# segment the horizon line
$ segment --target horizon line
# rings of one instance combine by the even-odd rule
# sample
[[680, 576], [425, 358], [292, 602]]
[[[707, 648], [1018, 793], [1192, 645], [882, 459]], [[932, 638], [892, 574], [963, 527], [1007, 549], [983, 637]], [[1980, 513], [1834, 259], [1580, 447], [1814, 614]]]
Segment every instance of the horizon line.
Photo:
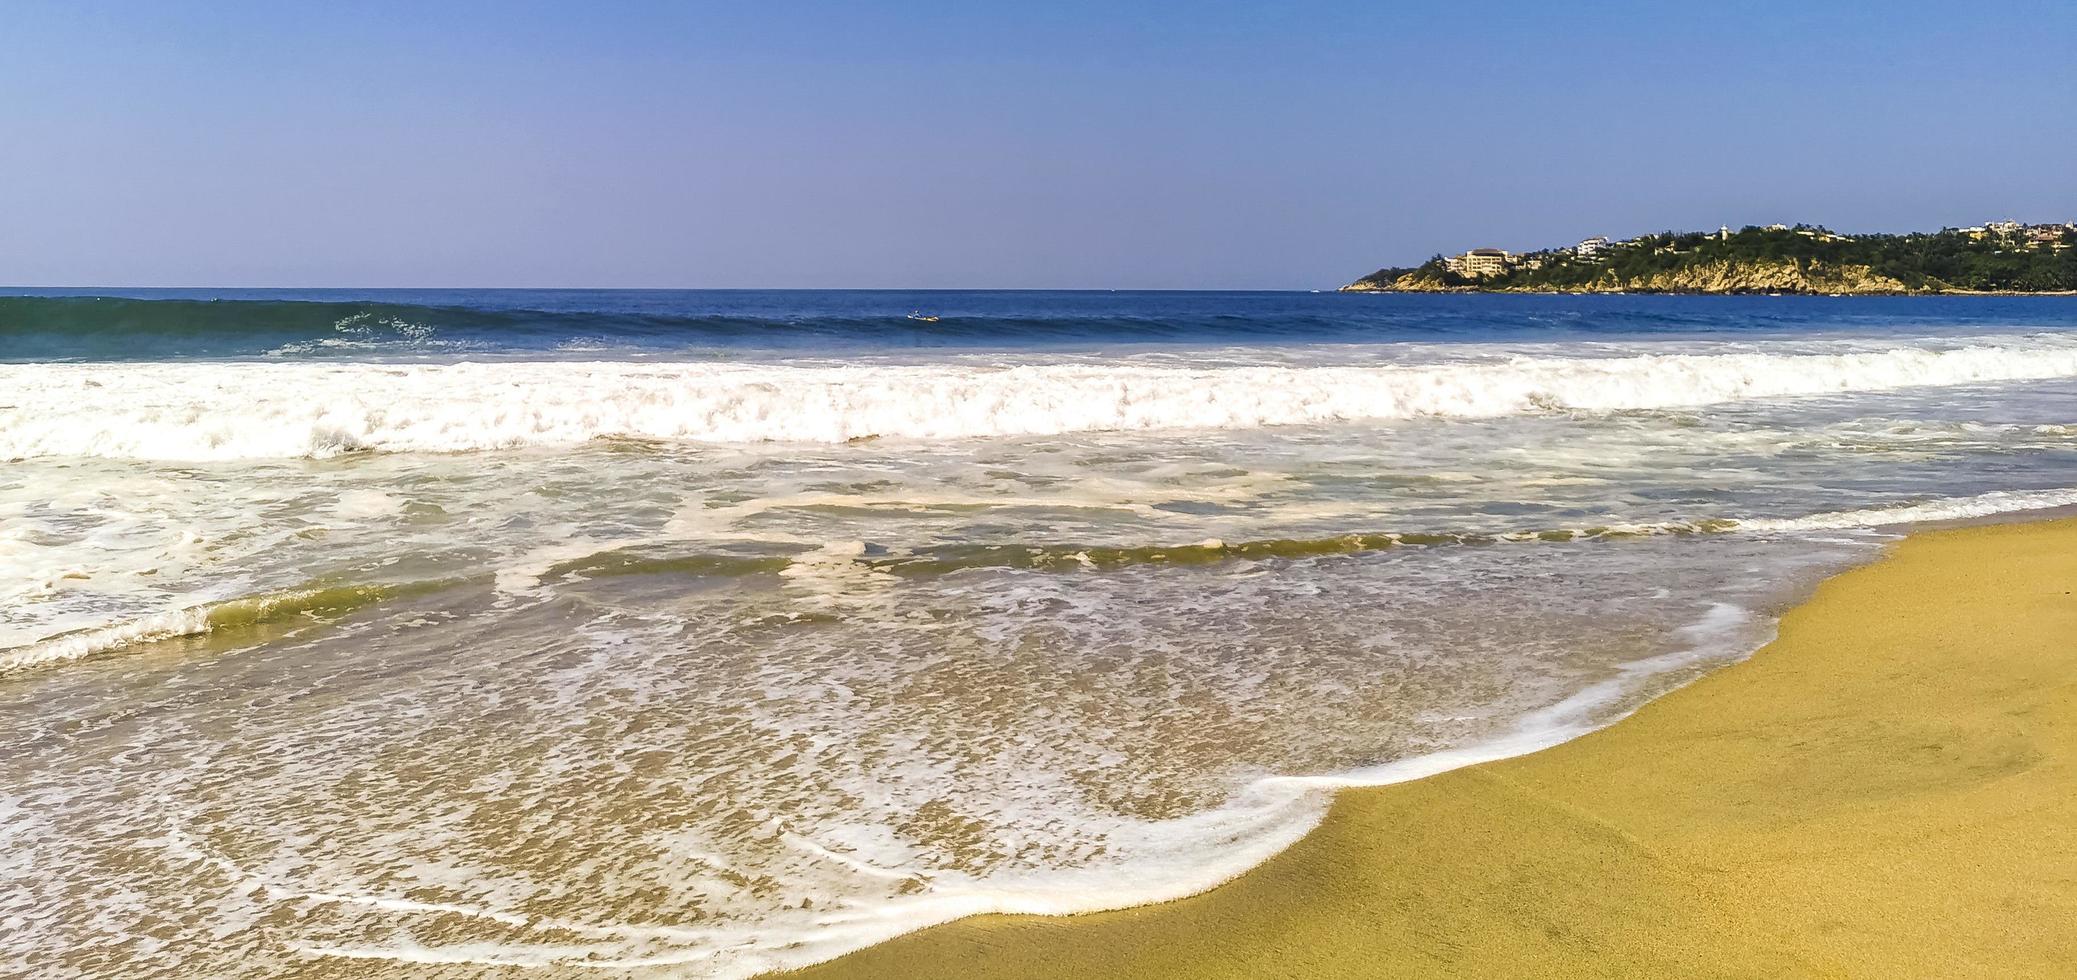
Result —
[[935, 286], [929, 287], [879, 286], [456, 286], [322, 286], [124, 285], [102, 283], [91, 285], [0, 285], [0, 292], [16, 290], [85, 290], [108, 289], [148, 290], [176, 290], [431, 291], [553, 291], [578, 292], [649, 291], [662, 292], [1051, 292], [1268, 292], [1321, 293], [1338, 291], [1338, 286], [1304, 287], [1060, 287]]

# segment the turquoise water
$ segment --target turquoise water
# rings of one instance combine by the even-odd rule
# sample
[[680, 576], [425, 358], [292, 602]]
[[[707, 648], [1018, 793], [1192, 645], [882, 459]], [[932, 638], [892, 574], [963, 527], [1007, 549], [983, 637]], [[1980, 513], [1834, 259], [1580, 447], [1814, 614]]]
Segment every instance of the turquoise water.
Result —
[[988, 910], [1070, 911], [1183, 895], [1244, 869], [1313, 826], [1333, 785], [1394, 779], [1571, 737], [1765, 641], [1780, 606], [1914, 524], [2077, 505], [2077, 304], [2065, 298], [1392, 297], [1330, 294], [393, 292], [138, 293], [129, 299], [0, 296], [0, 861], [7, 956], [28, 973], [328, 974], [502, 976], [514, 969], [724, 977], [810, 961], [946, 918]]

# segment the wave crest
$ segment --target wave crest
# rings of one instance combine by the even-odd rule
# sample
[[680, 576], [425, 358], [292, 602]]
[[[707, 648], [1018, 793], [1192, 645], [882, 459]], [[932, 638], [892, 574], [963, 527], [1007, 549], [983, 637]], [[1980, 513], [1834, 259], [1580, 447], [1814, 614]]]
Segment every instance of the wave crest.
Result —
[[0, 650], [0, 674], [68, 662], [132, 647], [225, 631], [242, 630], [288, 622], [300, 618], [327, 621], [401, 595], [430, 592], [448, 586], [446, 582], [422, 582], [405, 585], [368, 584], [308, 586], [211, 602], [156, 614], [113, 625], [86, 628], [52, 636], [25, 645]]
[[1119, 430], [1223, 429], [1428, 416], [1478, 418], [1556, 411], [1618, 411], [1693, 406], [1760, 398], [2077, 377], [2077, 347], [2045, 341], [1942, 349], [1923, 346], [1839, 353], [1644, 354], [1599, 358], [1517, 356], [1513, 360], [1382, 366], [1167, 367], [1117, 364], [792, 366], [701, 363], [523, 362], [439, 364], [185, 363], [0, 365], [0, 388], [12, 394], [0, 411], [0, 458], [87, 456], [189, 460], [318, 457], [359, 450], [449, 452], [573, 444], [608, 436], [721, 443], [791, 442], [834, 443], [873, 438], [962, 439]]

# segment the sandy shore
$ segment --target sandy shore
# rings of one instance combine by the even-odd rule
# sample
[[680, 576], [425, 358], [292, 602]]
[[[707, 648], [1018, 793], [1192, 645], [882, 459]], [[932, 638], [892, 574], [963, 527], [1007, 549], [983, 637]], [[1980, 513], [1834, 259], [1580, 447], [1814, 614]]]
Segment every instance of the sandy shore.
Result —
[[816, 978], [1561, 976], [1852, 977], [2069, 976], [2077, 963], [2077, 575], [2077, 519], [1920, 533], [1881, 562], [1833, 579], [1784, 619], [1780, 638], [1753, 658], [1660, 699], [1616, 726], [1543, 752], [1410, 783], [1343, 793], [1319, 830], [1265, 865], [1210, 893], [1164, 905], [1064, 918], [986, 916], [919, 932], [797, 974]]

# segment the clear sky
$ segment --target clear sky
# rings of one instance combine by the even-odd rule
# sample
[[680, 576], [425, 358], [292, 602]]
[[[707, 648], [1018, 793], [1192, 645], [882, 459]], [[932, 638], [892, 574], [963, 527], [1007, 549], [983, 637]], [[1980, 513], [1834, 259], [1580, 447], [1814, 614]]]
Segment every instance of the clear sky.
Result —
[[1035, 2], [438, 4], [10, 3], [0, 10], [0, 283], [50, 285], [1312, 288], [1465, 246], [1538, 247], [1604, 234], [1804, 220], [1848, 231], [1926, 229], [1998, 218], [2077, 220], [2077, 3], [1223, 3]]

